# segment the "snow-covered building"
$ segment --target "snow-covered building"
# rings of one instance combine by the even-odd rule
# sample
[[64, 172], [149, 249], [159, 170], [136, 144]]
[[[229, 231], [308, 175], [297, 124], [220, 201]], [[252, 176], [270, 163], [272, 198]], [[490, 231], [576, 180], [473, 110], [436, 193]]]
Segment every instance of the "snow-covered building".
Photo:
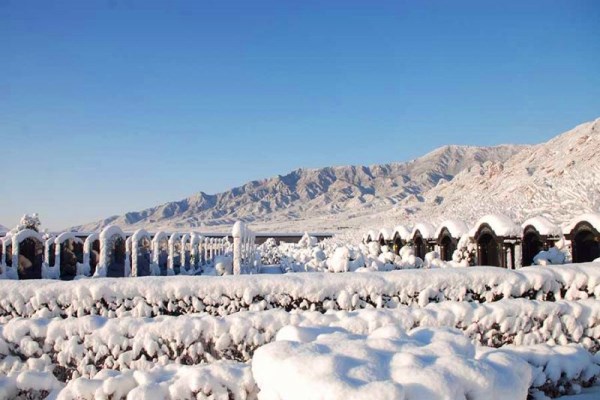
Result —
[[393, 250], [396, 255], [399, 255], [400, 249], [408, 243], [411, 239], [411, 231], [406, 227], [402, 225], [399, 225], [394, 228], [393, 233], [392, 240]]
[[434, 250], [436, 244], [435, 227], [428, 223], [417, 223], [413, 229], [411, 235], [415, 256], [424, 259], [427, 253]]
[[521, 228], [506, 216], [499, 214], [493, 214], [485, 216], [479, 220], [469, 234], [473, 239], [477, 245], [477, 265], [490, 266], [495, 266], [512, 269], [519, 266], [517, 252], [520, 256], [520, 246]]
[[521, 225], [522, 229], [522, 257], [521, 261], [523, 266], [529, 266], [533, 264], [535, 256], [542, 251], [547, 251], [555, 245], [562, 237], [562, 231], [560, 227], [553, 223], [543, 216], [537, 216], [527, 220]]
[[600, 258], [600, 214], [596, 213], [592, 213], [582, 215], [571, 223], [568, 227], [567, 239], [570, 240], [572, 248], [572, 256], [573, 262], [577, 263], [594, 261], [596, 259]]
[[377, 239], [380, 245], [383, 246], [391, 246], [393, 241], [393, 231], [387, 228], [383, 228], [379, 231]]
[[451, 261], [454, 253], [462, 236], [468, 233], [468, 228], [465, 222], [458, 220], [447, 220], [441, 223], [435, 233], [436, 241], [440, 257], [443, 261]]

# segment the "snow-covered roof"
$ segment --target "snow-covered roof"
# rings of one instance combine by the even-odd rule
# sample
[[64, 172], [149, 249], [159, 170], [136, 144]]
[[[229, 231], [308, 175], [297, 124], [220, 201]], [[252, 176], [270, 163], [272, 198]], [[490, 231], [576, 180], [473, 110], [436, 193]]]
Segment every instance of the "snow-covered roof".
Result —
[[415, 225], [410, 236], [413, 237], [418, 230], [424, 239], [432, 239], [436, 238], [435, 232], [436, 232], [435, 228], [432, 224], [424, 222], [420, 222]]
[[161, 231], [160, 231], [155, 234], [153, 239], [153, 243], [158, 243], [164, 240], [167, 240], [168, 242], [168, 236], [167, 232]]
[[521, 226], [523, 230], [528, 226], [533, 226], [537, 230], [540, 235], [555, 236], [561, 236], [562, 232], [561, 228], [546, 218], [542, 216], [537, 216], [526, 220]]
[[101, 232], [99, 237], [100, 241], [104, 242], [108, 240], [113, 236], [118, 234], [121, 238], [125, 239], [125, 234], [121, 229], [121, 228], [115, 225], [110, 225], [105, 228]]
[[593, 226], [596, 230], [600, 231], [600, 213], [586, 213], [571, 221], [571, 223], [567, 227], [567, 232], [571, 232], [579, 222], [583, 222], [583, 221], [587, 222]]
[[373, 230], [369, 230], [367, 234], [367, 235], [372, 241], [376, 241], [378, 238], [378, 237], [377, 233]]
[[175, 244], [178, 240], [179, 242], [181, 238], [181, 234], [176, 232], [174, 234], [173, 232], [169, 238], [168, 242], [170, 246]]
[[444, 228], [448, 230], [450, 234], [453, 238], [460, 238], [469, 231], [467, 224], [464, 221], [455, 219], [446, 220], [439, 225], [435, 233], [435, 237], [438, 238]]
[[385, 228], [381, 228], [377, 237], [377, 239], [381, 238], [383, 235], [384, 240], [388, 241], [393, 240], [393, 232], [391, 229]]
[[19, 243], [28, 238], [34, 238], [38, 240], [42, 243], [44, 243], [44, 241], [43, 236], [39, 233], [31, 229], [23, 229], [13, 236], [12, 235], [12, 239], [13, 243]]
[[521, 236], [521, 227], [513, 222], [510, 218], [502, 214], [489, 214], [481, 218], [480, 218], [473, 228], [469, 233], [469, 237], [474, 237], [481, 225], [485, 224], [489, 225], [496, 235], [505, 237], [510, 236]]
[[151, 237], [149, 233], [146, 230], [142, 229], [138, 229], [132, 236], [131, 238], [133, 243], [139, 243], [139, 242], [142, 238], [146, 238], [150, 241]]
[[73, 240], [77, 242], [84, 243], [81, 239], [76, 236], [75, 237], [76, 233], [72, 232], [64, 232], [57, 236], [55, 240], [54, 239], [55, 244], [59, 245], [63, 243], [68, 240]]
[[402, 225], [399, 225], [394, 228], [393, 235], [393, 237], [395, 237], [397, 233], [398, 235], [403, 241], [407, 241], [410, 240], [411, 236], [411, 232], [406, 226]]

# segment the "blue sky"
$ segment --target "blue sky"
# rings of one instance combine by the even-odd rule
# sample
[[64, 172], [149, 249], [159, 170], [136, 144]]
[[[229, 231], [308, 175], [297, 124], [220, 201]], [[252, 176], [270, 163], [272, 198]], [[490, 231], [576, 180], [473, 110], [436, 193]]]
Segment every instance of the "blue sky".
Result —
[[353, 164], [370, 164], [409, 160], [445, 144], [493, 145], [503, 143], [539, 143], [584, 121], [600, 117], [600, 4], [596, 1], [245, 1], [0, 1], [0, 223], [12, 227], [24, 212], [38, 212], [45, 226], [56, 229], [185, 197], [199, 191], [216, 193], [251, 180], [283, 174], [295, 168]]

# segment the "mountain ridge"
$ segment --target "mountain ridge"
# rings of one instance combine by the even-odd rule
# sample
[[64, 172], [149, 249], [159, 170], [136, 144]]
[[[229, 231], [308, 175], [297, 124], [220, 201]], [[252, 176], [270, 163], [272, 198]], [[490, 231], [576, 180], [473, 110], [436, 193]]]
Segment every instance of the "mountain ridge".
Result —
[[96, 231], [110, 224], [116, 224], [127, 230], [141, 228], [189, 228], [227, 226], [239, 219], [249, 222], [298, 220], [304, 219], [307, 212], [320, 215], [341, 213], [348, 208], [368, 209], [396, 204], [408, 196], [419, 196], [442, 180], [449, 180], [466, 166], [488, 160], [503, 161], [528, 146], [522, 145], [502, 145], [489, 147], [445, 145], [413, 160], [383, 164], [339, 166], [316, 168], [299, 168], [282, 175], [251, 181], [227, 191], [214, 194], [198, 192], [186, 198], [138, 211], [134, 211], [72, 228], [81, 231]]

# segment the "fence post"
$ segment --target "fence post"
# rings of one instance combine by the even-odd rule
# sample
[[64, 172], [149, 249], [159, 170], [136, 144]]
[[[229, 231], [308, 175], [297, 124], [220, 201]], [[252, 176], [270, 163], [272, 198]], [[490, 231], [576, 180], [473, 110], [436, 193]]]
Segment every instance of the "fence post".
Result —
[[234, 225], [232, 230], [233, 244], [233, 275], [240, 275], [242, 268], [242, 240], [243, 232], [245, 229], [243, 222], [237, 221]]

